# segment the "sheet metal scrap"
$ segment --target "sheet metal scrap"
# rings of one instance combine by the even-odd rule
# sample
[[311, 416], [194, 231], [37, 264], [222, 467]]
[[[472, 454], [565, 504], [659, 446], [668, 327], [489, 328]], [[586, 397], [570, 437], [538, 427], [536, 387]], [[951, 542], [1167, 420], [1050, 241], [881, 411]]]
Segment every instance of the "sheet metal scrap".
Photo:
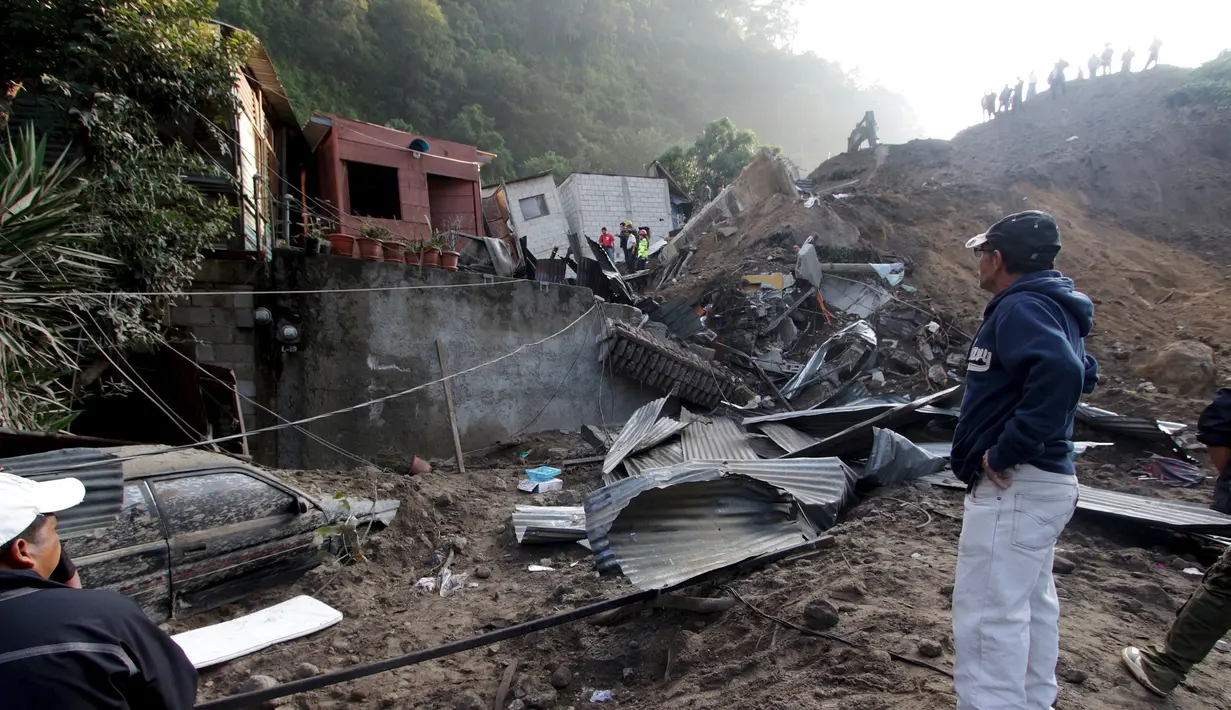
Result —
[[[656, 588], [668, 578], [680, 581], [746, 557], [749, 550], [764, 547], [769, 539], [774, 550], [784, 530], [789, 533], [781, 544], [802, 535], [807, 538], [836, 524], [839, 515], [853, 502], [856, 474], [837, 458], [745, 461], [690, 461], [663, 469], [654, 469], [591, 493], [586, 502], [588, 538], [600, 571], [613, 572], [621, 570], [642, 588]], [[633, 512], [627, 522], [620, 522], [639, 496], [650, 490], [674, 490], [678, 485], [716, 481], [721, 478], [746, 481], [732, 488], [690, 488], [647, 500], [647, 507]], [[782, 493], [790, 496], [798, 510], [793, 528], [782, 518]], [[743, 496], [740, 503], [732, 504], [727, 495]], [[757, 511], [764, 517], [752, 527]], [[776, 491], [772, 496], [764, 486]]]
[[785, 452], [790, 453], [816, 443], [820, 440], [784, 424], [775, 422], [766, 422], [759, 425], [759, 429], [765, 434], [779, 447]]
[[[1226, 535], [1231, 532], [1231, 516], [1214, 511], [1203, 505], [1189, 502], [1169, 500], [1112, 491], [1079, 485], [1078, 510], [1106, 515], [1184, 532]], [[935, 486], [964, 490], [967, 486], [956, 478], [951, 470], [919, 478]]]
[[[904, 403], [881, 403], [858, 403], [846, 406], [750, 417], [742, 420], [746, 428], [761, 428], [764, 423], [778, 423], [787, 425], [805, 434], [819, 438], [824, 438], [838, 433], [849, 427], [888, 412]], [[934, 417], [955, 418], [958, 412], [933, 406], [922, 406], [914, 412], [919, 419]]]
[[734, 397], [734, 401], [747, 401], [754, 395], [737, 379], [723, 369], [680, 347], [674, 343], [659, 339], [646, 331], [621, 321], [610, 321], [603, 340], [604, 357], [609, 358], [615, 371], [662, 391], [675, 393], [682, 399], [708, 409], [716, 408], [724, 398]]
[[684, 471], [660, 470], [625, 480], [591, 493], [586, 502], [587, 534], [600, 571], [620, 571], [640, 589], [659, 589], [680, 583], [701, 574], [749, 558], [797, 545], [816, 536], [791, 496], [776, 487], [749, 477], [730, 475], [715, 467]]
[[[685, 461], [682, 442], [677, 439], [663, 444], [638, 454], [628, 456], [624, 461], [624, 468], [628, 476], [636, 476], [647, 470], [670, 467]], [[618, 478], [608, 481], [605, 475], [604, 480], [609, 484]]]
[[704, 330], [704, 326], [696, 313], [691, 300], [683, 297], [678, 297], [667, 301], [656, 308], [645, 313], [653, 320], [665, 324], [670, 332], [684, 340]]
[[950, 445], [945, 445], [946, 449], [944, 455], [937, 455], [889, 429], [873, 427], [874, 441], [869, 458], [860, 479], [881, 486], [889, 486], [919, 478], [946, 469]]
[[907, 404], [894, 405], [891, 409], [830, 436], [811, 446], [784, 456], [791, 457], [845, 456], [867, 451], [873, 443], [873, 427], [890, 428], [903, 427], [917, 420], [923, 408], [956, 395], [965, 385], [960, 385], [949, 389], [941, 391]]
[[606, 474], [612, 472], [628, 455], [646, 450], [664, 441], [691, 423], [692, 415], [684, 409], [680, 420], [660, 415], [669, 398], [664, 397], [647, 404], [640, 408], [631, 416], [610, 448], [604, 460], [602, 471]]
[[683, 460], [714, 460], [723, 461], [746, 460], [756, 460], [760, 458], [750, 443], [748, 436], [737, 423], [724, 417], [708, 418], [700, 417], [684, 430], [681, 436]]
[[860, 320], [840, 330], [820, 345], [803, 369], [783, 386], [782, 395], [791, 400], [813, 383], [828, 381], [835, 389], [862, 372], [872, 360], [877, 346], [877, 336], [866, 321]]
[[513, 515], [513, 525], [517, 541], [522, 544], [544, 544], [577, 541], [586, 538], [585, 512], [583, 506], [517, 506]]
[[1192, 462], [1191, 458], [1173, 436], [1184, 429], [1185, 425], [1146, 418], [1121, 415], [1082, 403], [1077, 406], [1075, 419], [1093, 429], [1105, 432], [1110, 435], [1128, 438], [1159, 446], [1166, 450], [1178, 454], [1182, 459]]
[[87, 490], [82, 504], [57, 514], [58, 528], [61, 537], [68, 538], [106, 527], [120, 514], [124, 496], [124, 479], [123, 464], [111, 453], [95, 448], [71, 448], [30, 455], [0, 459], [0, 468], [6, 472], [40, 481], [70, 477], [79, 479]]

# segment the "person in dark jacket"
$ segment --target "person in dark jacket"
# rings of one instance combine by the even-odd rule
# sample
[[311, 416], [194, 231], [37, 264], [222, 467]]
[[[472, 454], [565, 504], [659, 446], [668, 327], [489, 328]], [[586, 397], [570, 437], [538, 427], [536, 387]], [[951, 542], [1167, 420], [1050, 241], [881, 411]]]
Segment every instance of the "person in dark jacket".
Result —
[[79, 480], [70, 478], [38, 483], [0, 471], [0, 556], [0, 706], [8, 710], [94, 710], [98, 709], [185, 710], [194, 706], [198, 675], [180, 647], [147, 618], [135, 602], [111, 591], [78, 589], [50, 580], [63, 559], [54, 514], [80, 504], [85, 492]]
[[[1125, 647], [1120, 656], [1135, 679], [1152, 692], [1160, 696], [1167, 696], [1183, 681], [1192, 667], [1204, 660], [1217, 643], [1231, 628], [1231, 549], [1227, 549], [1216, 563], [1207, 570], [1201, 584], [1179, 611], [1161, 646], [1149, 648]], [[1231, 460], [1231, 389], [1223, 388], [1217, 392], [1213, 401], [1203, 412], [1198, 422], [1198, 440], [1205, 445], [1215, 468], [1220, 474], [1216, 482], [1212, 508], [1223, 513], [1231, 513], [1231, 481], [1228, 476]]]
[[979, 256], [979, 286], [993, 294], [968, 355], [966, 388], [952, 451], [952, 469], [968, 486], [953, 595], [953, 624], [956, 653], [954, 672], [958, 710], [1001, 708], [1047, 709], [1056, 699], [1055, 668], [1059, 651], [1059, 606], [1051, 571], [1056, 541], [1076, 508], [1077, 487], [1071, 443], [1074, 415], [1082, 393], [1092, 392], [1097, 381], [1097, 362], [1085, 353], [1084, 340], [1093, 327], [1093, 304], [1053, 267], [1060, 248], [1059, 230], [1051, 215], [1031, 210], [1006, 217], [966, 243]]

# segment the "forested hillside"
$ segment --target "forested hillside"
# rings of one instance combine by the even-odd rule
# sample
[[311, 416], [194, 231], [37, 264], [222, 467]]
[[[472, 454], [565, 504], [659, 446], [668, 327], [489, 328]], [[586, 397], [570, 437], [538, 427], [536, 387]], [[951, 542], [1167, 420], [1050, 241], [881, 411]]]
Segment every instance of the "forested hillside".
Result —
[[884, 139], [910, 137], [917, 122], [902, 98], [878, 88], [860, 89], [834, 64], [812, 54], [796, 55], [781, 49], [793, 30], [788, 9], [799, 0], [220, 0], [219, 19], [253, 31], [264, 40], [301, 116], [311, 109], [332, 112], [476, 144], [501, 156], [485, 178], [510, 177], [548, 168], [635, 172], [672, 145], [690, 144], [709, 122], [725, 116], [808, 167], [844, 147], [846, 136], [866, 109], [876, 110]]

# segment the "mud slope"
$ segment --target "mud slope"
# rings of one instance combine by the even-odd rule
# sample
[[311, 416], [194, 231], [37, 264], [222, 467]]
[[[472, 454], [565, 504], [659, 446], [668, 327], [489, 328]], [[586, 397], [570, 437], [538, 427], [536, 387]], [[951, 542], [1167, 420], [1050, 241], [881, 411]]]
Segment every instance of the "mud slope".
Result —
[[1172, 106], [1167, 97], [1184, 83], [1189, 71], [1166, 66], [1156, 71], [1070, 82], [1068, 94], [1054, 98], [1046, 91], [1017, 111], [962, 131], [951, 141], [917, 141], [891, 148], [886, 163], [871, 176], [872, 156], [839, 156], [817, 168], [812, 177], [821, 185], [861, 176], [860, 191], [968, 185], [1000, 190], [1022, 182], [1057, 191], [1103, 223], [1115, 224], [1149, 240], [1182, 246], [1222, 264], [1231, 261], [1224, 244], [1231, 232], [1231, 112], [1196, 106]]

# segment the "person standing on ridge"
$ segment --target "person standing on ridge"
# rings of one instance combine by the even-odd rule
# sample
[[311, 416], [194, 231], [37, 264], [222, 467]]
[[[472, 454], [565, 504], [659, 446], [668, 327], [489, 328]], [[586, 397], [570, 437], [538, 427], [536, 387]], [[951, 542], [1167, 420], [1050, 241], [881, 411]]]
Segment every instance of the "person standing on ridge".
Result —
[[[1058, 94], [1063, 94], [1067, 93], [1065, 72], [1069, 64], [1066, 60], [1058, 60], [1048, 78], [1049, 86], [1051, 90], [1051, 95], [1054, 100]], [[1079, 79], [1080, 77], [1080, 67], [1079, 69]]]
[[[1125, 647], [1121, 653], [1121, 658], [1135, 679], [1153, 693], [1164, 697], [1170, 694], [1185, 678], [1192, 667], [1204, 660], [1217, 643], [1231, 628], [1231, 549], [1227, 549], [1215, 564], [1208, 569], [1200, 585], [1179, 611], [1161, 646], [1150, 648]], [[1211, 509], [1231, 515], [1231, 388], [1222, 388], [1199, 418], [1197, 440], [1206, 445], [1208, 454], [1218, 473]]]
[[1037, 77], [1035, 72], [1033, 69], [1028, 76], [1028, 87], [1026, 97], [1027, 102], [1035, 99], [1037, 95]]
[[627, 272], [630, 273], [635, 270], [636, 236], [632, 229], [631, 222], [626, 221], [621, 223], [620, 240]]
[[1121, 73], [1131, 73], [1131, 64], [1135, 54], [1130, 46], [1122, 56], [1122, 62]]
[[999, 95], [999, 105], [1000, 111], [1008, 111], [1010, 108], [1013, 94], [1012, 90], [1007, 83], [1003, 88]]
[[0, 471], [0, 621], [0, 686], [3, 690], [5, 710], [81, 710], [97, 708], [144, 710], [189, 710], [195, 704], [197, 673], [181, 648], [142, 612], [136, 602], [115, 592], [75, 588], [52, 580], [64, 559], [58, 534], [56, 514], [82, 503], [86, 489], [80, 481], [71, 477], [41, 483]]
[[1091, 55], [1087, 62], [1087, 67], [1089, 71], [1089, 77], [1092, 79], [1097, 77], [1098, 68], [1101, 64], [1101, 61], [1097, 53]]
[[609, 232], [607, 227], [602, 227], [599, 239], [600, 245], [608, 255], [613, 267], [616, 263], [615, 250], [615, 236]]
[[1114, 53], [1110, 44], [1107, 42], [1100, 58], [1100, 65], [1104, 76], [1109, 76], [1111, 72], [1112, 61], [1114, 56]]
[[1157, 68], [1158, 64], [1158, 56], [1162, 43], [1158, 37], [1155, 37], [1149, 46], [1149, 53], [1148, 58], [1143, 68], [1143, 71], [1149, 69], [1152, 65]]
[[1012, 103], [1012, 110], [1016, 111], [1020, 109], [1024, 98], [1023, 95], [1023, 87], [1024, 83], [1019, 76], [1013, 90]]
[[1056, 220], [1042, 211], [1026, 211], [1005, 217], [965, 244], [978, 255], [979, 287], [993, 294], [967, 357], [967, 382], [950, 458], [954, 472], [967, 486], [952, 605], [955, 658], [954, 679], [958, 710], [1020, 709], [1045, 710], [1056, 700], [1060, 609], [1052, 574], [1055, 543], [1074, 512], [1078, 495], [1071, 440], [1075, 412], [1082, 394], [1092, 392], [1097, 384], [1097, 362], [1085, 352], [1084, 339], [1093, 328], [1093, 304], [1053, 267], [1061, 246]]

